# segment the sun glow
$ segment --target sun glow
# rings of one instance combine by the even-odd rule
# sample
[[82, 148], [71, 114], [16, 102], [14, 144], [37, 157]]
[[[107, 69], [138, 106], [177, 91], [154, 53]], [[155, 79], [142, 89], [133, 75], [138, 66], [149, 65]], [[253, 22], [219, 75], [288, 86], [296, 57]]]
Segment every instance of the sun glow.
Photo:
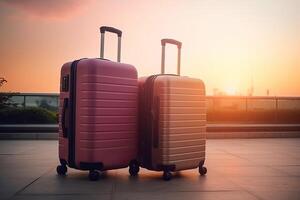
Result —
[[237, 91], [235, 87], [229, 86], [231, 87], [226, 87], [225, 90], [224, 90], [227, 95], [232, 95], [230, 96], [235, 95], [237, 94]]

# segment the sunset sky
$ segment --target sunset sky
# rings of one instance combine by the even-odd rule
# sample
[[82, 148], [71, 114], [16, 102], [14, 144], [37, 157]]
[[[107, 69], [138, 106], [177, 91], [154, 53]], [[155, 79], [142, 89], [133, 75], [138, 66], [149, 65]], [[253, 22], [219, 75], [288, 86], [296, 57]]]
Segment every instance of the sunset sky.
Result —
[[[300, 0], [163, 0], [110, 0], [106, 1], [98, 0], [53, 0], [49, 1], [31, 0], [0, 0], [0, 7], [0, 77], [4, 77], [9, 81], [0, 91], [23, 92], [59, 92], [59, 79], [60, 69], [63, 63], [85, 57], [99, 57], [99, 26], [106, 25], [117, 27], [123, 31], [122, 52], [121, 61], [136, 66], [139, 76], [151, 75], [160, 72], [161, 49], [160, 38], [172, 38], [182, 41], [182, 75], [194, 77], [203, 79], [206, 84], [208, 95], [213, 94], [214, 88], [233, 94], [246, 95], [253, 81], [254, 95], [266, 95], [266, 90], [270, 89], [270, 95], [285, 96], [300, 96]], [[107, 34], [105, 57], [112, 60], [116, 60], [116, 53], [117, 39], [112, 34]], [[168, 73], [176, 73], [176, 48], [168, 45], [166, 64]]]

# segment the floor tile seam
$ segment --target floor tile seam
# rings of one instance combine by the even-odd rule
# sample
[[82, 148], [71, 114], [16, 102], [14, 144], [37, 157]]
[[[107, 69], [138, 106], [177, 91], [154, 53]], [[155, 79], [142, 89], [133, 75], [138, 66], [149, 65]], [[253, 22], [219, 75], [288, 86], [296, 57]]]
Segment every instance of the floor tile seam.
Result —
[[230, 152], [226, 150], [223, 151], [230, 155], [241, 159], [244, 160], [251, 162], [251, 160], [249, 159], [238, 155]]
[[[210, 193], [221, 192], [225, 193], [236, 192], [243, 192], [243, 190], [235, 190], [229, 189], [231, 190], [180, 190], [182, 191], [178, 190], [174, 191], [170, 190], [165, 191], [162, 193]], [[148, 193], [153, 193], [156, 191], [130, 191], [132, 192], [124, 191], [117, 191], [116, 193], [126, 194], [127, 193], [137, 193], [141, 194]]]
[[20, 194], [25, 190], [31, 185], [41, 178], [41, 177], [45, 175], [54, 169], [53, 167], [51, 168], [48, 170], [47, 170], [38, 177], [22, 188], [13, 194], [9, 199], [15, 198], [13, 197], [16, 196]]
[[288, 173], [281, 169], [276, 168], [276, 165], [274, 168], [274, 165], [270, 165], [269, 167], [273, 170], [278, 172], [279, 173], [284, 173], [286, 176], [283, 177], [288, 177], [293, 176], [294, 178], [294, 176]]
[[237, 183], [233, 180], [232, 181], [231, 177], [228, 177], [227, 180], [233, 183], [239, 187], [241, 191], [243, 191], [249, 194], [254, 197], [258, 200], [265, 200], [259, 196], [246, 188], [241, 184]]
[[243, 160], [245, 160], [251, 163], [264, 167], [271, 167], [271, 165], [267, 164], [262, 164], [257, 161], [254, 161], [250, 159], [243, 157], [237, 155], [229, 152], [227, 151], [225, 152], [233, 156], [234, 156]]
[[242, 175], [244, 176], [238, 175], [233, 175], [227, 174], [222, 176], [237, 178], [237, 177], [248, 178], [280, 178], [287, 177], [291, 178], [296, 177], [300, 177], [300, 175], [293, 175], [285, 173], [284, 175]]
[[[259, 200], [265, 200], [265, 199], [256, 194], [255, 191], [253, 191], [248, 189], [244, 186], [241, 185], [243, 184], [239, 184], [239, 186], [243, 189], [241, 190], [245, 191], [250, 194], [254, 196]], [[257, 190], [260, 191], [268, 191], [272, 192], [274, 190]], [[296, 190], [292, 189], [294, 190], [288, 190], [289, 191], [298, 191], [300, 190]], [[295, 176], [291, 176], [289, 177], [293, 177]], [[286, 191], [286, 190], [282, 190], [282, 191]]]
[[104, 192], [102, 193], [23, 193], [17, 194], [14, 196], [12, 197], [22, 197], [20, 196], [27, 197], [36, 197], [51, 196], [55, 197], [58, 196], [56, 197], [67, 196], [92, 196], [105, 195], [109, 195], [110, 197], [110, 192]]
[[[113, 200], [114, 198], [114, 194], [116, 190], [116, 184], [117, 186], [116, 181], [114, 178], [111, 188], [112, 186], [110, 194], [110, 200]], [[115, 172], [116, 175], [119, 173]]]
[[256, 194], [252, 191], [251, 191], [240, 185], [241, 188], [243, 188], [243, 192], [244, 191], [250, 195], [254, 197], [258, 200], [264, 200], [264, 199], [260, 197], [260, 196]]
[[299, 166], [300, 168], [300, 164], [290, 164], [286, 165], [271, 165], [269, 166], [283, 167], [288, 167]]

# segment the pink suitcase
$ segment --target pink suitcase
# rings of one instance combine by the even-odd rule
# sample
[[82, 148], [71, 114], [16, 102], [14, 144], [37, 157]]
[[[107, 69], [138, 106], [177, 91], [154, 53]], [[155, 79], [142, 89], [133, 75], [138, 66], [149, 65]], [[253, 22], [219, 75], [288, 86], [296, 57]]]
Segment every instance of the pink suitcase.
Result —
[[[137, 143], [137, 103], [138, 93], [137, 72], [134, 66], [127, 64], [120, 63], [121, 45], [121, 31], [111, 27], [101, 27], [101, 59], [82, 59], [67, 63], [62, 66], [61, 73], [60, 96], [59, 119], [59, 157], [61, 165], [57, 166], [57, 173], [61, 175], [65, 175], [67, 171], [67, 166], [77, 169], [84, 170], [89, 170], [89, 178], [96, 181], [99, 177], [99, 171], [112, 169], [123, 168], [130, 166], [129, 171], [131, 175], [135, 175], [140, 171], [136, 161]], [[104, 34], [106, 30], [118, 34], [118, 63], [103, 59], [104, 51]]]
[[[205, 156], [205, 148], [206, 142], [205, 138], [206, 130], [206, 109], [205, 86], [202, 80], [184, 76], [180, 76], [180, 58], [181, 42], [170, 39], [162, 39], [162, 65], [161, 74], [140, 78], [139, 81], [140, 111], [139, 132], [140, 136], [139, 159], [139, 165], [150, 170], [163, 171], [163, 179], [170, 180], [172, 176], [172, 171], [177, 171], [196, 168], [199, 168], [199, 173], [202, 175], [206, 174], [207, 170], [204, 166]], [[178, 58], [177, 75], [169, 74], [164, 74], [165, 46], [167, 42], [178, 46]]]

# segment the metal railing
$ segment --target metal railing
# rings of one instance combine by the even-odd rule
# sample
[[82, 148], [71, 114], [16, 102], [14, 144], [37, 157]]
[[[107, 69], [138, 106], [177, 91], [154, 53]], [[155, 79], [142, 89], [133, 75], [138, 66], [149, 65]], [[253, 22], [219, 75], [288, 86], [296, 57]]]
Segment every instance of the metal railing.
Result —
[[283, 110], [281, 109], [288, 110], [300, 109], [300, 97], [280, 97], [258, 96], [252, 97], [244, 96], [207, 96], [208, 110], [224, 109], [231, 110], [246, 110], [244, 111], [253, 110]]
[[300, 123], [300, 97], [266, 97], [262, 96], [256, 97], [232, 96], [207, 96], [207, 108], [208, 122], [216, 122], [251, 123]]
[[47, 109], [51, 111], [58, 112], [59, 101], [58, 94], [56, 93], [14, 93], [16, 94], [11, 94], [10, 100], [11, 102], [12, 103], [18, 107], [38, 107]]
[[[238, 123], [300, 123], [300, 97], [267, 97], [261, 96], [257, 97], [235, 96], [207, 96], [207, 115], [209, 123], [229, 122]], [[59, 102], [58, 93], [18, 93], [11, 96], [11, 101], [19, 107], [41, 107], [58, 113]]]

